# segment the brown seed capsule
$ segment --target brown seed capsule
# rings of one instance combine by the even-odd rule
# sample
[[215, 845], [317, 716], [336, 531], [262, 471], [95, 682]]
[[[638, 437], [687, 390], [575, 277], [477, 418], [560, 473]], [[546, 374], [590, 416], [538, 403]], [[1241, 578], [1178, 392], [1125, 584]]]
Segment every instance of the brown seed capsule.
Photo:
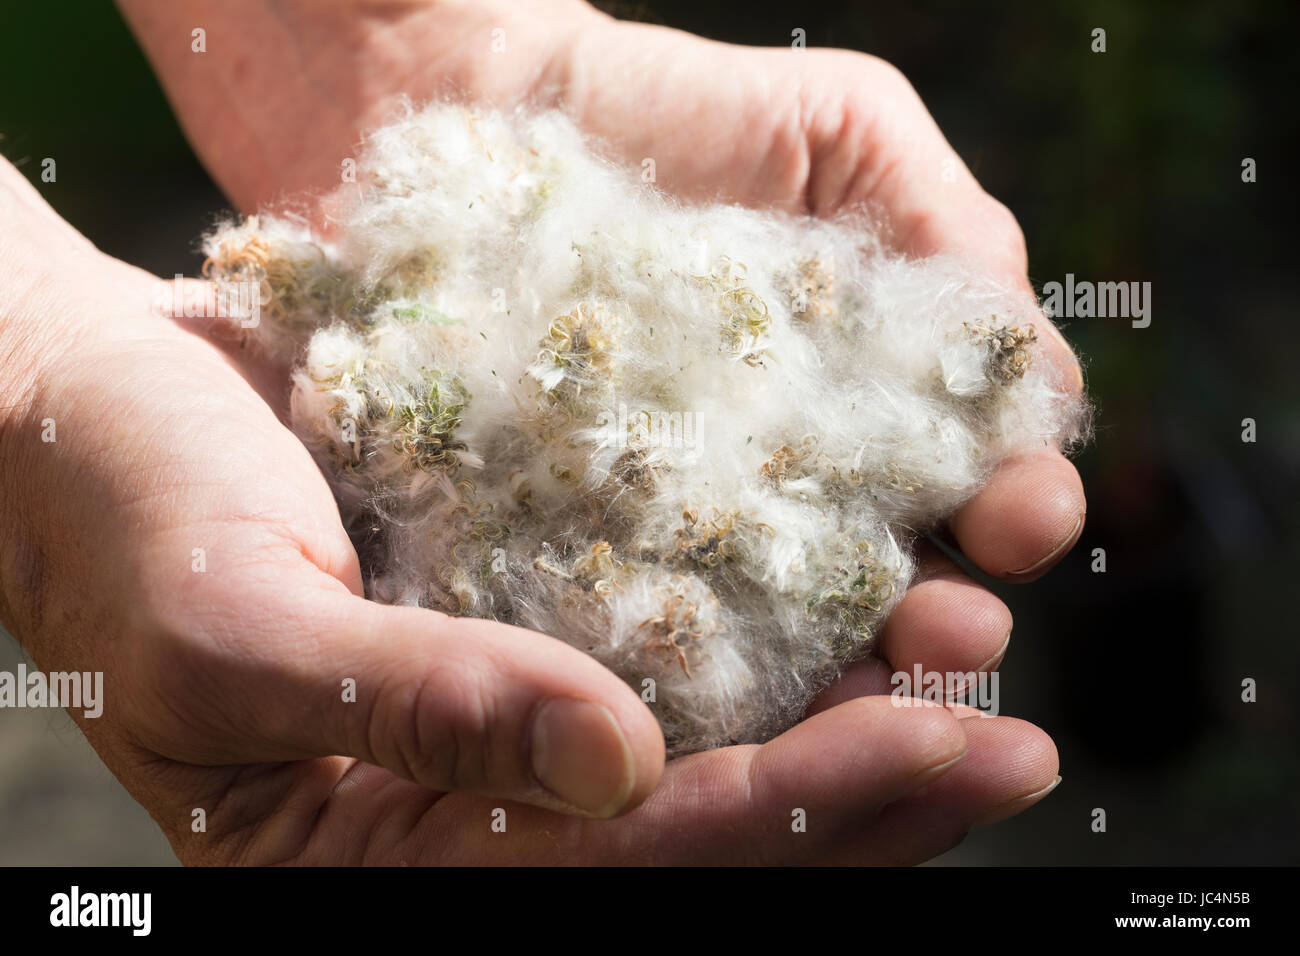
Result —
[[[972, 325], [967, 323], [965, 327], [978, 340], [984, 341], [987, 345], [986, 375], [996, 384], [1008, 385], [1022, 378], [1031, 364], [1032, 355], [1028, 347], [1037, 341], [1036, 331], [1033, 325], [1009, 328], [1004, 325]], [[997, 323], [997, 316], [991, 316], [990, 322]]]

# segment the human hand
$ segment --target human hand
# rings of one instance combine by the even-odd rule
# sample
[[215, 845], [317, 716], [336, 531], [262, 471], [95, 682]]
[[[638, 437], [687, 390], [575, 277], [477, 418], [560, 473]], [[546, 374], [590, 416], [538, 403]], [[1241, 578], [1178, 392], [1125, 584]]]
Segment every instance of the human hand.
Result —
[[[241, 686], [218, 667], [211, 676], [194, 677], [192, 671], [207, 672], [203, 666], [184, 668], [182, 660], [203, 661], [209, 650], [202, 640], [197, 654], [191, 642], [167, 631], [163, 658], [175, 651], [181, 682], [208, 686], [217, 713], [180, 730], [181, 741], [162, 741], [184, 756], [161, 753], [167, 746], [126, 750], [126, 757], [100, 750], [116, 771], [125, 764], [131, 771], [117, 771], [152, 811], [186, 859], [264, 861], [278, 859], [325, 861], [366, 860], [548, 860], [559, 850], [567, 860], [789, 860], [916, 861], [951, 845], [976, 819], [1005, 816], [1032, 803], [1055, 778], [1056, 756], [1049, 740], [1031, 726], [1005, 718], [953, 721], [952, 716], [933, 710], [890, 708], [887, 699], [853, 699], [887, 689], [887, 666], [877, 661], [860, 666], [816, 705], [814, 718], [763, 748], [735, 748], [673, 762], [663, 785], [641, 808], [614, 823], [593, 823], [511, 805], [510, 824], [519, 839], [495, 840], [481, 820], [501, 800], [486, 800], [467, 792], [440, 799], [438, 793], [402, 779], [403, 767], [390, 772], [373, 771], [354, 757], [304, 759], [315, 753], [350, 753], [365, 747], [340, 747], [336, 737], [322, 750], [320, 737], [307, 746], [289, 730], [301, 734], [303, 689], [318, 686], [289, 659], [302, 642], [320, 654], [322, 627], [302, 627], [302, 620], [320, 625], [325, 615], [337, 633], [355, 628], [328, 644], [332, 653], [345, 644], [372, 654], [374, 645], [355, 635], [373, 633], [377, 625], [362, 618], [379, 610], [370, 604], [363, 613], [350, 599], [346, 612], [324, 598], [330, 587], [347, 587], [348, 596], [360, 593], [354, 575], [355, 560], [337, 523], [337, 515], [309, 459], [284, 431], [274, 443], [268, 437], [275, 432], [239, 427], [233, 432], [267, 437], [266, 447], [280, 452], [237, 475], [218, 469], [228, 482], [223, 493], [231, 503], [246, 494], [249, 473], [272, 475], [296, 453], [300, 464], [285, 471], [283, 487], [315, 487], [310, 508], [295, 500], [294, 518], [283, 525], [290, 531], [271, 545], [298, 566], [276, 570], [280, 585], [304, 575], [299, 599], [285, 605], [285, 587], [257, 586], [258, 578], [247, 567], [220, 583], [203, 583], [215, 590], [197, 605], [218, 609], [238, 609], [234, 620], [226, 620], [218, 629], [233, 633], [242, 624], [251, 634], [265, 635], [267, 626], [250, 627], [269, 617], [300, 625], [292, 637], [275, 631], [282, 640], [239, 649], [253, 652], [254, 663], [226, 660], [240, 677], [262, 670], [262, 679], [248, 682], [260, 700], [281, 700], [291, 717], [261, 712], [230, 692]], [[420, 98], [421, 76], [438, 93], [446, 75], [432, 66], [408, 75], [405, 88], [385, 77], [385, 64], [403, 63], [400, 42], [364, 70], [350, 71], [357, 61], [336, 50], [344, 78], [365, 76], [367, 88], [353, 99], [364, 107], [355, 112], [320, 110], [321, 102], [300, 100], [295, 104], [268, 98], [235, 99], [247, 135], [257, 138], [258, 124], [267, 118], [262, 103], [289, 111], [279, 117], [279, 134], [269, 136], [256, 152], [245, 149], [242, 155], [263, 157], [260, 168], [271, 175], [254, 187], [230, 187], [235, 195], [253, 196], [257, 189], [272, 189], [268, 195], [312, 185], [312, 169], [320, 170], [323, 157], [332, 173], [338, 166], [328, 138], [358, 125], [338, 142], [344, 154], [360, 129], [379, 122], [401, 92]], [[1003, 652], [1010, 625], [1009, 613], [995, 598], [931, 556], [928, 579], [908, 593], [882, 635], [882, 647], [891, 667], [908, 670], [917, 661], [927, 670], [962, 671], [995, 667]], [[959, 541], [985, 568], [1025, 567], [1005, 560], [1032, 550], [1051, 529], [1051, 520], [1006, 521], [1008, 514], [1026, 517], [1021, 498], [1027, 492], [1043, 506], [1034, 510], [1038, 519], [1069, 511], [1071, 482], [1049, 474], [1057, 462], [1032, 460], [1010, 464], [954, 525]], [[485, 101], [507, 102], [516, 92], [557, 85], [576, 106], [576, 75], [557, 50], [577, 58], [583, 41], [614, 51], [621, 49], [604, 30], [653, 30], [616, 26], [594, 17], [591, 24], [567, 32], [572, 44], [551, 49], [547, 40], [555, 31], [523, 31], [537, 51], [549, 52], [544, 66], [530, 65], [528, 55], [517, 56], [513, 71], [498, 72], [492, 82], [476, 77], [476, 67], [463, 65], [452, 70], [463, 86], [480, 85]], [[768, 196], [745, 194], [746, 183], [762, 183], [762, 171], [746, 177], [743, 167], [723, 157], [712, 165], [678, 167], [689, 172], [678, 185], [661, 183], [690, 195], [718, 192], [748, 201], [787, 204], [793, 200], [778, 195], [788, 183], [777, 177]], [[623, 727], [637, 767], [627, 806], [651, 787], [660, 756], [657, 731]], [[390, 812], [400, 815], [404, 807], [412, 828], [406, 839], [350, 840], [342, 838], [361, 822]], [[826, 801], [815, 810], [825, 826], [817, 840], [789, 843], [787, 798], [802, 795], [799, 806], [815, 805], [818, 794]], [[218, 793], [226, 793], [225, 805], [235, 811], [205, 836], [189, 835], [187, 809]], [[219, 366], [228, 386], [235, 387], [228, 357], [174, 326], [167, 340], [177, 346], [173, 333], [184, 332], [185, 348], [166, 356], [188, 369], [192, 349], [202, 347], [214, 374]], [[690, 138], [683, 135], [674, 150], [674, 137], [663, 136], [654, 155], [662, 174], [677, 162], [690, 163]], [[275, 405], [277, 374], [264, 375], [240, 359], [237, 367]], [[705, 42], [673, 33], [660, 50], [660, 67], [671, 73], [682, 44]], [[427, 652], [435, 631], [427, 612], [420, 612], [421, 622], [411, 625], [413, 649]], [[907, 217], [894, 216], [898, 236], [911, 236], [910, 251], [924, 252], [925, 216], [910, 230], [898, 227]], [[629, 128], [621, 141], [617, 130], [594, 129], [636, 160], [636, 129]], [[925, 773], [944, 763], [935, 756], [957, 754], [966, 747], [966, 759], [925, 787]], [[220, 158], [221, 148], [211, 140], [200, 149], [221, 178], [236, 166]], [[442, 649], [455, 648], [457, 635], [493, 625], [458, 621], [455, 635], [444, 629]], [[388, 42], [420, 35], [404, 20], [383, 31]], [[322, 57], [330, 52], [330, 30], [323, 27], [309, 47]], [[323, 533], [332, 542], [327, 553], [303, 545], [303, 540]], [[358, 48], [368, 57], [384, 39], [366, 32]], [[229, 431], [223, 441], [211, 441], [207, 455], [220, 458], [225, 443], [240, 441]], [[387, 667], [421, 673], [405, 656], [393, 655]], [[414, 726], [422, 716], [420, 706], [393, 709]], [[323, 661], [334, 681], [352, 658]], [[424, 784], [473, 787], [474, 781], [424, 778]], [[588, 697], [610, 677], [602, 671], [594, 684], [581, 682]], [[223, 512], [209, 503], [204, 521], [221, 523]], [[303, 162], [296, 162], [277, 147], [292, 141]], [[479, 788], [509, 793], [499, 781], [479, 780]], [[443, 38], [447, 48], [467, 47], [464, 35]], [[630, 56], [643, 43], [622, 32]], [[184, 750], [197, 745], [208, 749], [199, 760]], [[1050, 566], [1051, 556], [1023, 576], [1027, 578]], [[217, 769], [186, 766], [195, 763], [235, 764]], [[269, 430], [267, 409], [251, 404]], [[200, 447], [194, 450], [199, 467], [209, 466]], [[774, 51], [744, 51], [744, 55], [781, 56]], [[256, 30], [243, 33], [241, 41], [267, 35]], [[1077, 478], [1062, 458], [1063, 465], [1077, 492]], [[239, 393], [246, 404], [256, 399], [247, 388]], [[196, 605], [185, 605], [176, 610], [184, 619]], [[611, 693], [631, 694], [624, 687], [605, 685]], [[337, 812], [344, 795], [351, 795], [344, 813]], [[80, 646], [91, 651], [96, 641], [87, 637]], [[160, 333], [160, 326], [151, 326], [146, 339]], [[318, 524], [328, 512], [328, 532]], [[338, 695], [337, 686], [330, 686], [331, 703]], [[254, 738], [258, 745], [249, 749], [245, 736]], [[162, 772], [138, 774], [140, 766]], [[755, 130], [751, 123], [745, 127], [752, 141]], [[210, 122], [209, 129], [222, 130], [220, 122]], [[172, 423], [185, 420], [184, 407]], [[239, 146], [237, 135], [224, 141]], [[353, 22], [351, 40], [359, 38]], [[426, 7], [412, 15], [429, 15]], [[237, 724], [232, 742], [230, 722]], [[611, 52], [607, 62], [620, 62]], [[283, 122], [300, 116], [299, 124]], [[372, 672], [381, 664], [371, 659]], [[1075, 501], [1082, 509], [1081, 491]], [[854, 839], [844, 840], [846, 829]]]
[[[186, 862], [916, 862], [949, 846], [976, 821], [1010, 814], [1037, 797], [1024, 789], [1055, 774], [1055, 753], [1043, 735], [1010, 718], [962, 720], [943, 708], [898, 708], [885, 696], [821, 703], [819, 714], [763, 747], [735, 747], [673, 761], [656, 791], [664, 754], [658, 728], [635, 694], [592, 660], [556, 640], [490, 622], [451, 619], [429, 610], [387, 607], [363, 600], [359, 569], [327, 487], [306, 451], [217, 346], [194, 330], [152, 311], [161, 282], [100, 254], [55, 216], [15, 170], [0, 167], [0, 344], [11, 402], [0, 419], [0, 485], [5, 489], [0, 574], [0, 616], [45, 670], [103, 671], [106, 703], [99, 719], [73, 714], [110, 769], [151, 813]], [[597, 814], [635, 808], [617, 820], [591, 820], [517, 802], [574, 811], [540, 783], [531, 724], [543, 700], [598, 702], [547, 746], [553, 762]], [[927, 639], [909, 625], [906, 598], [890, 638], [904, 654]], [[795, 808], [809, 815], [806, 834], [789, 828]], [[506, 833], [492, 830], [498, 807], [508, 812]], [[346, 678], [356, 680], [356, 703], [343, 699]], [[206, 814], [203, 832], [193, 831], [196, 808]]]

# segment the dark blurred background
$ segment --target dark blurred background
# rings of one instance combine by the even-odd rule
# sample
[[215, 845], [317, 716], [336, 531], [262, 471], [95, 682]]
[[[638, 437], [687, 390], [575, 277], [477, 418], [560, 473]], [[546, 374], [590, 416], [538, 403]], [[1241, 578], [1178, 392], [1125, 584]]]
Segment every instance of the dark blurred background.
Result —
[[[907, 73], [947, 136], [987, 189], [1014, 210], [1028, 238], [1033, 281], [1150, 281], [1152, 324], [1136, 330], [1124, 319], [1078, 318], [1061, 323], [1083, 358], [1098, 411], [1096, 440], [1077, 458], [1089, 497], [1088, 523], [1078, 547], [1049, 577], [1029, 587], [994, 586], [1016, 615], [1015, 635], [1002, 674], [1001, 707], [1047, 729], [1060, 749], [1063, 783], [1047, 801], [1011, 821], [973, 834], [941, 864], [1275, 864], [1300, 862], [1300, 669], [1295, 608], [1300, 480], [1300, 345], [1295, 299], [1298, 4], [1290, 2], [974, 2], [701, 4], [696, 0], [600, 4], [615, 13], [742, 43], [786, 46], [799, 27], [810, 47], [840, 46], [882, 55]], [[106, 252], [164, 275], [197, 273], [196, 238], [227, 205], [193, 157], [140, 51], [111, 4], [97, 0], [40, 4], [5, 0], [0, 18], [0, 152], [21, 168], [59, 212]], [[0, 863], [146, 863], [173, 860], [146, 814], [127, 798], [63, 714], [0, 711]], [[0, 669], [12, 670], [20, 651], [9, 639], [0, 646]], [[41, 159], [58, 159], [58, 183], [40, 183]], [[1257, 420], [1257, 442], [1242, 442], [1242, 419]], [[1105, 548], [1107, 572], [1091, 572], [1093, 549]], [[1258, 682], [1258, 702], [1241, 701], [1246, 677]], [[1106, 29], [1106, 53], [1091, 52], [1091, 33]], [[1106, 833], [1091, 830], [1094, 807], [1107, 811]], [[1257, 182], [1242, 183], [1242, 160], [1257, 163]]]

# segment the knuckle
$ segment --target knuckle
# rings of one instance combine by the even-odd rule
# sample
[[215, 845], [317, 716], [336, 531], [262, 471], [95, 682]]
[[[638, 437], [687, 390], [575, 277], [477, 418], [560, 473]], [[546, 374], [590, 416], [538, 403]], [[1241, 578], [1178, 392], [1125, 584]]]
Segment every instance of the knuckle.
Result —
[[[384, 715], [378, 735], [372, 730], [372, 742], [378, 736], [392, 741], [398, 769], [417, 782], [443, 790], [477, 790], [488, 783], [493, 719], [492, 697], [480, 675], [474, 671], [461, 668], [454, 674], [434, 670], [416, 681], [408, 690], [396, 692], [391, 706], [380, 710]], [[372, 744], [372, 750], [382, 754], [383, 743]]]

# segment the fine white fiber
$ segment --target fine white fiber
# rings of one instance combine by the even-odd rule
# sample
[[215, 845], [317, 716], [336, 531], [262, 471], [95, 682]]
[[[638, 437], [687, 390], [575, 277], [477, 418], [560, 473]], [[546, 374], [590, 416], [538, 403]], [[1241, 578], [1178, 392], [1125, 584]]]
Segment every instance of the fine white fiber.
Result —
[[207, 238], [207, 273], [219, 286], [256, 281], [264, 304], [253, 344], [293, 365], [292, 425], [327, 475], [363, 561], [370, 598], [509, 622], [554, 636], [590, 654], [625, 679], [654, 709], [673, 755], [735, 743], [761, 742], [791, 726], [844, 665], [869, 653], [874, 636], [911, 581], [916, 536], [950, 518], [1009, 454], [1047, 446], [1066, 448], [1083, 437], [1087, 411], [1041, 356], [1030, 321], [1036, 303], [943, 259], [910, 260], [888, 251], [865, 212], [829, 221], [724, 205], [684, 205], [596, 154], [561, 112], [479, 113], [435, 103], [371, 134], [358, 165], [361, 182], [325, 238], [289, 216], [264, 216], [222, 226]]

